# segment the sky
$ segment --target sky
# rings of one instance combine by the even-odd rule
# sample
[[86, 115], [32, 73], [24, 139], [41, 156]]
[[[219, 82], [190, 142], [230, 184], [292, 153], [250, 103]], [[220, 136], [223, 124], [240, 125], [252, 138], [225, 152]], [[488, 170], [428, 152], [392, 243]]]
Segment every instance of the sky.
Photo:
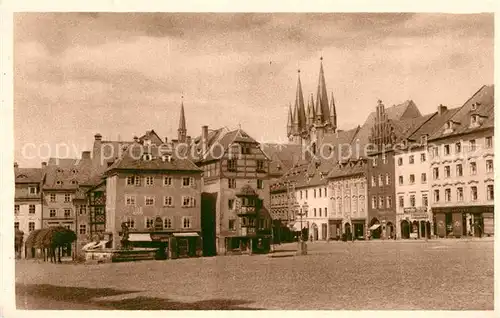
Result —
[[132, 140], [134, 135], [140, 136], [152, 128], [163, 138], [176, 139], [181, 100], [185, 107], [188, 135], [199, 136], [203, 124], [213, 129], [225, 126], [231, 128], [240, 127], [260, 142], [286, 142], [286, 128], [288, 105], [294, 103], [299, 68], [305, 98], [317, 90], [320, 61], [322, 56], [328, 94], [335, 97], [339, 129], [349, 129], [363, 123], [380, 98], [387, 107], [412, 99], [423, 114], [434, 112], [439, 104], [455, 107], [460, 106], [484, 84], [493, 85], [493, 14], [470, 14], [350, 13], [310, 14], [146, 13], [15, 13], [14, 18], [14, 118], [15, 160], [21, 167], [37, 167], [47, 157], [79, 157], [82, 151], [91, 150], [95, 133], [100, 133], [104, 140]]

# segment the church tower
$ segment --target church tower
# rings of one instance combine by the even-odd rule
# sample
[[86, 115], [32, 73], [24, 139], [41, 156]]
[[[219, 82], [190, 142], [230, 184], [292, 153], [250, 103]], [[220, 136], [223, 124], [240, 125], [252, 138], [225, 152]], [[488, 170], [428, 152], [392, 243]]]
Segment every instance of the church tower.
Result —
[[187, 134], [186, 123], [184, 109], [183, 100], [183, 96], [181, 102], [181, 107], [179, 123], [178, 134], [178, 142], [181, 143], [185, 143]]

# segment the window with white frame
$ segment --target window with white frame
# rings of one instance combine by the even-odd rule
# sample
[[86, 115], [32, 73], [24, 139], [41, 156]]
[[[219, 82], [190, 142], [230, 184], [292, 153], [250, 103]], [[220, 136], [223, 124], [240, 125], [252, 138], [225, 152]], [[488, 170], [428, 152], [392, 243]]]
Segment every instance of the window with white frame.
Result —
[[436, 203], [440, 201], [440, 193], [439, 189], [435, 189], [434, 192], [434, 202], [436, 202]]
[[264, 188], [263, 181], [264, 180], [258, 179], [257, 182], [257, 189], [262, 189]]
[[71, 194], [65, 194], [64, 197], [64, 202], [69, 203], [67, 202], [71, 202]]
[[237, 169], [237, 160], [235, 159], [231, 159], [227, 160], [227, 170], [230, 171], [236, 171]]
[[421, 153], [420, 156], [420, 160], [421, 162], [425, 162], [426, 160], [426, 153]]
[[235, 224], [235, 220], [233, 219], [229, 219], [228, 222], [228, 229], [234, 231], [236, 228]]
[[257, 160], [256, 163], [257, 167], [257, 171], [264, 171], [264, 161], [262, 160]]
[[421, 173], [421, 182], [422, 184], [426, 184], [427, 182], [426, 173]]
[[34, 186], [30, 186], [29, 189], [29, 193], [30, 195], [34, 195], [38, 194], [39, 190], [39, 188]]
[[233, 189], [237, 188], [236, 187], [236, 179], [228, 179], [228, 188]]
[[456, 176], [459, 177], [463, 176], [463, 169], [462, 164], [457, 164], [456, 167]]
[[439, 157], [439, 148], [440, 147], [436, 146], [431, 149], [433, 149], [433, 153], [432, 151], [434, 157]]
[[372, 161], [372, 166], [375, 167], [377, 166], [377, 158], [373, 158]]
[[164, 220], [164, 227], [165, 229], [169, 229], [173, 228], [173, 222], [171, 217], [165, 217]]
[[433, 170], [433, 179], [435, 180], [439, 179], [439, 169], [438, 167], [434, 167]]
[[128, 228], [135, 228], [135, 218], [129, 216], [124, 218], [124, 222]]
[[146, 229], [150, 229], [154, 227], [154, 219], [150, 217], [145, 217], [145, 227]]
[[486, 172], [488, 173], [492, 173], [493, 171], [493, 160], [489, 159], [487, 160], [486, 161]]
[[387, 208], [391, 208], [392, 206], [392, 198], [391, 196], [387, 196], [386, 199], [386, 206]]
[[372, 209], [376, 209], [377, 207], [377, 200], [376, 196], [372, 196]]
[[428, 198], [427, 194], [422, 194], [422, 206], [424, 207], [428, 207]]
[[409, 158], [409, 164], [414, 164], [414, 155], [410, 155]]
[[486, 137], [485, 138], [485, 147], [488, 148], [492, 148], [493, 146], [493, 138], [490, 136]]
[[458, 187], [457, 190], [457, 201], [462, 202], [464, 198], [463, 195], [464, 195], [463, 190], [463, 188], [462, 187]]
[[155, 202], [155, 197], [153, 196], [145, 196], [145, 205], [148, 206], [153, 206]]
[[384, 207], [384, 198], [383, 196], [379, 196], [378, 208], [381, 209]]
[[79, 234], [83, 234], [82, 235], [86, 234], [87, 230], [86, 232], [87, 228], [86, 230], [86, 224], [80, 224], [79, 227]]
[[470, 174], [472, 175], [476, 175], [477, 173], [477, 166], [476, 162], [470, 162]]
[[416, 203], [416, 198], [414, 194], [410, 195], [410, 205], [411, 207], [415, 207]]
[[404, 165], [403, 164], [403, 158], [398, 158], [398, 166]]
[[410, 184], [414, 184], [415, 182], [415, 176], [414, 174], [410, 174], [409, 178], [409, 182]]
[[152, 176], [146, 176], [145, 179], [145, 184], [146, 186], [150, 186], [154, 185], [154, 177]]
[[469, 143], [469, 151], [475, 151], [476, 149], [476, 141], [474, 140], [470, 140]]
[[35, 222], [29, 222], [28, 224], [28, 228], [29, 232], [31, 232], [35, 230]]
[[20, 206], [18, 205], [14, 205], [14, 212], [15, 214], [19, 214], [20, 210]]
[[444, 168], [445, 178], [450, 178], [451, 176], [451, 170], [450, 166], [445, 166]]
[[378, 181], [380, 187], [382, 187], [384, 184], [384, 179], [382, 174], [379, 174]]
[[457, 154], [461, 153], [462, 149], [461, 146], [461, 142], [457, 142], [456, 144], [455, 142], [455, 153]]
[[403, 208], [404, 206], [404, 196], [400, 195], [401, 196], [398, 196], [399, 207]]
[[50, 196], [50, 202], [56, 202], [56, 194], [50, 194], [49, 198]]
[[196, 205], [196, 201], [194, 197], [187, 196], [183, 196], [182, 199], [182, 206], [185, 207], [195, 207]]
[[164, 206], [171, 207], [173, 206], [173, 197], [171, 196], [164, 196]]
[[183, 177], [182, 180], [182, 185], [183, 187], [187, 187], [191, 186], [191, 178], [189, 177]]
[[386, 185], [390, 185], [391, 184], [390, 175], [389, 173], [386, 173], [385, 177], [386, 181]]
[[136, 196], [134, 195], [125, 195], [125, 204], [128, 206], [135, 206], [136, 204]]
[[182, 228], [187, 229], [192, 227], [192, 218], [188, 216], [184, 216], [183, 218], [182, 216]]
[[319, 217], [322, 217], [322, 208], [319, 208]]
[[69, 209], [64, 209], [64, 217], [67, 218], [71, 217], [71, 210]]
[[404, 177], [403, 176], [399, 176], [398, 179], [399, 181], [399, 185], [403, 185], [404, 181]]
[[472, 186], [471, 189], [471, 201], [477, 201], [478, 197], [477, 187], [476, 186]]
[[80, 205], [79, 212], [80, 215], [82, 215], [86, 214], [86, 205]]
[[450, 146], [451, 145], [447, 144], [445, 145], [444, 146], [444, 155], [446, 156], [450, 155], [451, 151], [450, 150]]
[[51, 218], [56, 217], [56, 210], [54, 209], [50, 209], [49, 211], [49, 215]]
[[445, 202], [450, 202], [451, 200], [451, 190], [450, 188], [446, 188], [445, 191]]
[[164, 186], [168, 186], [169, 187], [173, 185], [173, 182], [172, 177], [166, 176], [163, 179], [163, 184]]
[[126, 180], [127, 180], [127, 185], [132, 186], [140, 186], [141, 182], [140, 177], [138, 176], [128, 176]]
[[387, 162], [387, 156], [384, 154], [382, 154], [382, 160], [383, 164], [386, 164]]
[[487, 185], [486, 189], [487, 191], [487, 200], [491, 201], [494, 200], [494, 185]]
[[20, 223], [18, 222], [14, 222], [14, 228], [15, 230], [19, 230]]

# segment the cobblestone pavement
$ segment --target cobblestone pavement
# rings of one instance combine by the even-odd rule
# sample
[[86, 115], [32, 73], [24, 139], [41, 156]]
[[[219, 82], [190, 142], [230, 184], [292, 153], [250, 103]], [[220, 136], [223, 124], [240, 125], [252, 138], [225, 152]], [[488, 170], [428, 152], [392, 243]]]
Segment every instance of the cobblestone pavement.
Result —
[[432, 241], [415, 241], [410, 244], [402, 244], [398, 241], [358, 242], [314, 242], [308, 244], [308, 255], [295, 257], [296, 244], [276, 245], [274, 254], [250, 256], [222, 256], [206, 258], [87, 265], [83, 264], [53, 264], [21, 259], [16, 264], [16, 301], [19, 309], [121, 309], [125, 310], [216, 309], [393, 309], [433, 309], [492, 310], [494, 301], [493, 295], [494, 283], [493, 240], [438, 240]]

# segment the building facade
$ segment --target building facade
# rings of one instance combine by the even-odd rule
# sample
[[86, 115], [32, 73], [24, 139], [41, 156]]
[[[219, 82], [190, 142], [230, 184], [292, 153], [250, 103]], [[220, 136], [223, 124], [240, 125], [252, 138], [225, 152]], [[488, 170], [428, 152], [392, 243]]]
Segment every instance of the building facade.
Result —
[[110, 245], [114, 249], [121, 247], [121, 238], [123, 234], [123, 224], [130, 230], [129, 240], [136, 246], [160, 247], [171, 258], [182, 256], [190, 256], [201, 255], [201, 170], [189, 160], [176, 157], [170, 152], [163, 152], [162, 148], [154, 145], [146, 147], [138, 142], [130, 145], [128, 150], [105, 171], [106, 186], [106, 207], [105, 224], [106, 232], [112, 235]]
[[15, 186], [14, 221], [14, 228], [24, 232], [24, 243], [31, 232], [42, 227], [42, 215], [41, 186], [43, 170], [45, 164], [40, 168], [20, 168], [15, 162], [14, 166]]
[[494, 235], [494, 94], [494, 86], [484, 86], [462, 106], [433, 134], [429, 138], [430, 172], [432, 176], [430, 189], [432, 197], [431, 206], [435, 224], [435, 233], [440, 237], [452, 237]]

